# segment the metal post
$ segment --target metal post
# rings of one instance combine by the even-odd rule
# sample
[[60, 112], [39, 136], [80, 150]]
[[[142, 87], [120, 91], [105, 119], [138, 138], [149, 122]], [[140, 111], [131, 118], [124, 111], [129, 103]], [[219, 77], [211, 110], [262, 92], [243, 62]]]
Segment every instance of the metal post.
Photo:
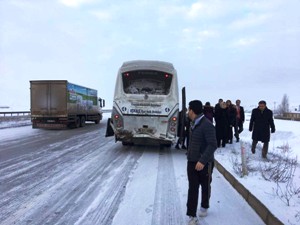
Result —
[[241, 142], [241, 152], [242, 168], [242, 177], [245, 176], [249, 175], [248, 174], [246, 160], [246, 153], [244, 145], [244, 144], [241, 140], [240, 144]]

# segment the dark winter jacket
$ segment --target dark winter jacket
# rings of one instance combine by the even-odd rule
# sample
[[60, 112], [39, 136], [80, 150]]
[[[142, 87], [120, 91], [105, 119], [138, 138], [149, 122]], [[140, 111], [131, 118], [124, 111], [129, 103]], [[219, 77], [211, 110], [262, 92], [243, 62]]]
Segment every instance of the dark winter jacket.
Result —
[[214, 153], [217, 148], [217, 144], [215, 127], [213, 125], [207, 118], [203, 116], [200, 121], [193, 126], [191, 127], [191, 131], [187, 156], [188, 161], [193, 162], [200, 162], [205, 165], [209, 162], [215, 161], [214, 160]]
[[270, 140], [270, 128], [272, 133], [276, 132], [275, 131], [275, 127], [273, 117], [273, 112], [266, 107], [264, 111], [262, 111], [258, 108], [253, 109], [252, 112], [249, 127], [249, 131], [253, 130], [252, 137], [253, 140], [264, 142], [269, 142]]
[[217, 139], [222, 140], [220, 139], [226, 140], [228, 137], [228, 129], [227, 129], [229, 126], [229, 120], [226, 108], [220, 108], [218, 111], [218, 119], [216, 119], [216, 133]]
[[206, 118], [210, 120], [212, 122], [213, 122], [214, 112], [214, 110], [212, 106], [204, 106], [203, 108], [203, 112]]
[[229, 105], [231, 106], [227, 107], [228, 121], [229, 119], [229, 126], [233, 126], [234, 127], [236, 123], [236, 109], [233, 105]]
[[219, 103], [215, 105], [214, 110], [214, 114], [215, 122], [217, 123], [220, 118], [220, 112], [221, 108], [220, 103]]
[[244, 109], [241, 105], [240, 108], [240, 121], [244, 122], [245, 120], [245, 116]]

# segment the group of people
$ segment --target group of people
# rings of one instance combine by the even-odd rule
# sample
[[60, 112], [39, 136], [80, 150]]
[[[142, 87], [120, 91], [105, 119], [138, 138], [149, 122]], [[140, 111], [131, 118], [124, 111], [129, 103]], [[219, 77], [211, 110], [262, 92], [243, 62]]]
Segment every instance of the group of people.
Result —
[[[222, 144], [223, 148], [226, 143], [232, 143], [234, 128], [234, 135], [238, 143], [239, 135], [243, 130], [243, 124], [245, 119], [244, 110], [240, 105], [241, 101], [236, 99], [236, 105], [233, 105], [229, 99], [225, 103], [221, 98], [214, 108], [207, 102], [204, 107], [201, 101], [197, 100], [190, 101], [187, 111], [187, 116], [186, 120], [189, 124], [189, 130], [181, 129], [181, 131], [187, 131], [183, 134], [188, 135], [187, 150], [187, 175], [189, 184], [188, 186], [187, 209], [187, 216], [189, 216], [189, 225], [194, 225], [198, 224], [197, 214], [197, 210], [199, 194], [199, 188], [201, 184], [201, 207], [198, 215], [201, 217], [206, 217], [209, 206], [209, 201], [211, 194], [211, 190], [212, 174], [214, 166], [214, 152]], [[251, 151], [254, 155], [256, 146], [259, 141], [263, 142], [262, 157], [266, 157], [268, 150], [268, 144], [270, 140], [270, 132], [275, 133], [275, 128], [272, 111], [267, 108], [265, 101], [260, 101], [257, 108], [253, 109], [249, 125], [249, 131], [252, 132], [252, 139], [253, 139]], [[185, 147], [184, 140], [180, 140], [181, 144]], [[214, 127], [213, 118], [215, 119], [215, 125]], [[179, 148], [179, 141], [176, 146]], [[185, 118], [183, 114], [181, 118]]]
[[[225, 147], [226, 143], [232, 143], [233, 139], [233, 131], [237, 142], [239, 142], [239, 135], [243, 130], [243, 124], [245, 120], [244, 108], [240, 105], [241, 101], [236, 99], [236, 105], [232, 104], [230, 100], [225, 101], [224, 103], [223, 99], [219, 99], [219, 102], [213, 108], [210, 103], [211, 102], [206, 102], [203, 108], [203, 114], [212, 124], [215, 120], [216, 135], [217, 139], [217, 146], [220, 147], [220, 146]], [[176, 149], [180, 149], [180, 144], [182, 149], [186, 149], [188, 144], [190, 124], [190, 120], [187, 116], [184, 122], [181, 122], [183, 117], [182, 116], [182, 110], [179, 114], [180, 122], [179, 121], [178, 134], [179, 138], [175, 147]], [[182, 125], [186, 126], [182, 129]]]
[[233, 135], [236, 139], [236, 142], [239, 142], [240, 138], [239, 139], [239, 135], [243, 130], [243, 124], [245, 120], [245, 116], [244, 109], [240, 104], [241, 102], [238, 98], [235, 105], [229, 100], [225, 101], [224, 103], [223, 99], [219, 99], [218, 103], [215, 106], [214, 111], [214, 115], [216, 130], [217, 141], [218, 147], [223, 146], [221, 147], [225, 147], [226, 143], [232, 144], [233, 140]]

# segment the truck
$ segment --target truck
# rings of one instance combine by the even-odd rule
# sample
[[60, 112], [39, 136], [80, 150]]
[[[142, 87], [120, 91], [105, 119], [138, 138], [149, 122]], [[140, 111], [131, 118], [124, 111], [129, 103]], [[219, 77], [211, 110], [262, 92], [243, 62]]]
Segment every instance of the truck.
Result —
[[85, 126], [85, 121], [92, 121], [96, 124], [99, 124], [103, 117], [102, 109], [105, 105], [105, 101], [97, 96], [97, 90], [96, 90], [71, 83], [66, 80], [34, 80], [30, 82], [30, 110], [31, 114], [32, 128], [60, 129], [69, 128], [76, 128]]

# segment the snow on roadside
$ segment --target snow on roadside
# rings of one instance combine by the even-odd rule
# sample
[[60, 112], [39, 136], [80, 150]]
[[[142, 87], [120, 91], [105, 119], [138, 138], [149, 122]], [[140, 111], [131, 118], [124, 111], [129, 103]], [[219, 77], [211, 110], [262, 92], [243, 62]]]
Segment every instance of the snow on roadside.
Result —
[[0, 129], [10, 128], [14, 127], [29, 126], [32, 124], [31, 121], [30, 117], [18, 117], [15, 116], [11, 117], [0, 117]]
[[[285, 224], [290, 224], [292, 225], [300, 223], [300, 193], [294, 195], [290, 201], [290, 206], [287, 206], [287, 203], [276, 194], [276, 190], [278, 190], [277, 184], [274, 182], [265, 180], [259, 170], [249, 171], [248, 176], [241, 177], [236, 171], [234, 163], [237, 159], [241, 166], [241, 144], [245, 147], [247, 160], [251, 163], [251, 168], [263, 168], [268, 162], [271, 166], [275, 165], [271, 161], [273, 154], [278, 154], [283, 156], [287, 156], [293, 159], [300, 159], [300, 122], [295, 121], [275, 120], [276, 132], [271, 135], [271, 139], [269, 145], [269, 151], [268, 156], [269, 160], [263, 160], [261, 156], [262, 143], [259, 143], [256, 149], [256, 154], [251, 154], [252, 133], [248, 131], [250, 114], [247, 114], [244, 126], [244, 131], [240, 134], [241, 141], [240, 143], [226, 144], [226, 148], [220, 148], [216, 151], [215, 158], [241, 183], [265, 205], [275, 216]], [[299, 161], [294, 175], [293, 184], [296, 188], [300, 189], [300, 172]], [[282, 190], [285, 190], [286, 184], [280, 183]]]
[[[234, 171], [233, 162], [236, 159], [240, 160], [241, 143], [243, 143], [246, 149], [246, 155], [251, 164], [252, 167], [259, 167], [263, 166], [265, 162], [261, 157], [261, 151], [262, 145], [260, 142], [257, 147], [257, 153], [253, 155], [251, 152], [250, 148], [252, 140], [251, 137], [252, 133], [248, 131], [250, 114], [246, 114], [246, 120], [244, 126], [244, 131], [240, 134], [241, 139], [240, 143], [227, 144], [225, 148], [219, 148], [216, 152], [215, 157], [232, 175], [250, 191], [277, 217], [285, 224], [289, 224], [292, 225], [300, 223], [300, 194], [296, 195], [290, 200], [290, 207], [276, 195], [275, 192], [277, 186], [275, 182], [267, 181], [264, 179], [259, 171], [249, 171], [248, 176], [240, 177], [241, 176]], [[274, 153], [279, 154], [287, 154], [285, 147], [289, 149], [289, 156], [298, 159], [300, 158], [300, 122], [295, 121], [275, 120], [276, 132], [271, 135], [271, 140], [269, 146], [269, 157]], [[27, 126], [31, 125], [30, 119], [23, 118], [17, 121], [13, 119], [4, 121], [0, 119], [0, 129], [23, 126]], [[299, 162], [294, 177], [294, 184], [296, 188], [300, 188], [300, 173]], [[148, 210], [152, 210], [150, 204], [148, 209], [141, 209], [142, 214], [147, 217], [148, 213]], [[104, 113], [104, 119], [110, 118], [110, 113]], [[150, 172], [151, 170], [145, 168], [144, 172]], [[156, 159], [152, 163], [157, 164]], [[132, 188], [138, 190], [138, 186]], [[119, 218], [125, 218], [123, 215]], [[147, 196], [151, 198], [151, 194]], [[114, 219], [118, 220], [118, 216]], [[155, 164], [153, 168], [156, 169]], [[122, 214], [122, 211], [118, 212]]]

